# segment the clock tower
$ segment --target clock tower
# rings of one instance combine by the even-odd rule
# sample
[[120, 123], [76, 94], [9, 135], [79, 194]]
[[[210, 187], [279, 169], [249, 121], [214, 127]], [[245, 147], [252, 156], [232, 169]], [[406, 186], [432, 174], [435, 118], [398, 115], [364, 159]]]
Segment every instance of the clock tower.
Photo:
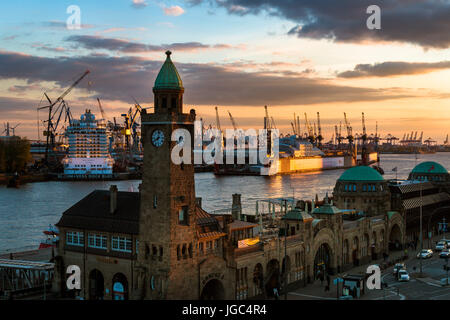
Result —
[[150, 299], [198, 299], [198, 290], [197, 257], [196, 253], [197, 237], [195, 222], [196, 203], [195, 197], [194, 167], [192, 163], [174, 164], [171, 159], [171, 153], [173, 148], [178, 142], [171, 141], [172, 133], [177, 129], [186, 129], [191, 135], [191, 159], [193, 159], [193, 144], [195, 111], [191, 109], [190, 113], [183, 113], [183, 96], [184, 90], [182, 82], [177, 70], [171, 59], [171, 51], [166, 51], [167, 57], [157, 76], [153, 89], [154, 97], [154, 113], [141, 112], [142, 134], [144, 150], [144, 160], [141, 193], [139, 244], [137, 263], [139, 288], [142, 286], [141, 298]]

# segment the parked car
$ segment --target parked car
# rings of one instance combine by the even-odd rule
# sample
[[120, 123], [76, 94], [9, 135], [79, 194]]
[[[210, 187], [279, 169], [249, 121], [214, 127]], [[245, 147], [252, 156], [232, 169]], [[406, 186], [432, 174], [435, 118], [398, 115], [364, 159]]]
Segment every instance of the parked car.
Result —
[[441, 241], [443, 240], [440, 241], [436, 244], [435, 249], [437, 251], [442, 251], [442, 250], [447, 248], [447, 242], [445, 241]]
[[405, 270], [399, 270], [398, 273], [398, 278], [397, 276], [398, 281], [405, 282], [410, 280], [410, 278], [408, 272]]
[[423, 249], [422, 251], [417, 254], [417, 258], [422, 259], [427, 259], [432, 257], [433, 255], [433, 251], [430, 249]]
[[445, 242], [447, 244], [447, 248], [450, 248], [450, 240], [448, 239], [441, 239], [440, 242]]
[[393, 275], [396, 276], [399, 271], [399, 270], [406, 269], [406, 265], [403, 263], [396, 263], [393, 269]]
[[449, 258], [450, 256], [450, 249], [446, 248], [447, 249], [444, 249], [440, 252], [439, 257], [442, 258]]

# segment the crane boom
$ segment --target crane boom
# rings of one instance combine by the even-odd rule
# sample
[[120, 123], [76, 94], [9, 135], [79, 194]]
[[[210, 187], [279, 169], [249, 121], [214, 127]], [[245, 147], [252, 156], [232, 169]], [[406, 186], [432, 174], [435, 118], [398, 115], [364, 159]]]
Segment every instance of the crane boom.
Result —
[[219, 116], [218, 112], [218, 108], [216, 105], [215, 109], [216, 113], [216, 125], [220, 132], [221, 130], [222, 132], [221, 128]]
[[99, 98], [97, 96], [98, 105], [103, 119], [106, 120], [106, 118], [104, 110], [102, 107], [101, 103]]
[[237, 131], [237, 127], [234, 119], [231, 113], [230, 112], [229, 110], [228, 112], [229, 116], [232, 123], [232, 125], [235, 131], [236, 129]]

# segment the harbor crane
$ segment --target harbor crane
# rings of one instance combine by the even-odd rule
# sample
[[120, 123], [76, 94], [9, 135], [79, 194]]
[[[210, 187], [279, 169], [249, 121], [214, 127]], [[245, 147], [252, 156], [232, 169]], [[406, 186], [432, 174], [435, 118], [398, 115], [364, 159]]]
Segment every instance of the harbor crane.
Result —
[[216, 105], [215, 109], [216, 115], [216, 126], [219, 131], [222, 132], [221, 126], [220, 124], [220, 120], [218, 112], [218, 108]]
[[318, 133], [318, 137], [317, 135], [316, 139], [318, 143], [318, 146], [321, 147], [323, 138], [322, 133], [321, 125], [320, 120], [320, 114], [321, 113], [317, 112], [317, 119]]
[[231, 113], [230, 112], [229, 110], [228, 112], [229, 116], [233, 127], [236, 132], [237, 128], [237, 127], [234, 119]]
[[102, 119], [106, 121], [106, 116], [104, 110], [102, 106], [99, 98], [97, 97], [98, 104], [100, 112], [101, 112], [102, 118]]
[[364, 112], [362, 112], [362, 126], [363, 132], [361, 137], [362, 141], [362, 151], [361, 156], [363, 166], [368, 164], [367, 153], [367, 145], [366, 147], [367, 136], [365, 120]]
[[305, 117], [305, 124], [307, 128], [308, 138], [311, 143], [314, 143], [315, 138], [314, 135], [313, 129], [310, 124], [307, 117], [307, 113], [306, 112], [304, 113]]
[[[47, 130], [43, 132], [46, 137], [45, 162], [47, 165], [49, 161], [49, 151], [52, 150], [53, 151], [55, 147], [55, 138], [57, 134], [57, 130], [62, 116], [64, 113], [65, 121], [66, 123], [67, 119], [71, 124], [72, 117], [70, 109], [64, 99], [72, 90], [76, 86], [80, 83], [83, 78], [91, 72], [87, 69], [81, 76], [54, 101], [52, 102], [46, 93], [44, 93], [49, 105], [42, 107], [37, 108], [38, 111], [44, 109], [48, 108], [48, 118], [43, 122], [47, 122]], [[53, 120], [57, 117], [56, 121]]]
[[345, 111], [344, 113], [344, 118], [347, 131], [347, 138], [350, 145], [354, 144], [353, 143], [353, 139], [354, 139], [352, 132], [352, 127], [351, 127], [346, 115]]
[[449, 136], [448, 133], [444, 142], [444, 145], [448, 145], [449, 143]]

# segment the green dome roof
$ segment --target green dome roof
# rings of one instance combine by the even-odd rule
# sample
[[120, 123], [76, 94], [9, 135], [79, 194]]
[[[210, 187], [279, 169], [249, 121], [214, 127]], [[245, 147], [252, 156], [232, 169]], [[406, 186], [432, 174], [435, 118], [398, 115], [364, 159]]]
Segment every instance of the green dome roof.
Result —
[[384, 181], [384, 179], [380, 173], [376, 170], [371, 167], [367, 166], [356, 166], [358, 167], [353, 167], [347, 170], [342, 174], [338, 180], [345, 181]]
[[166, 51], [167, 58], [164, 63], [159, 72], [154, 85], [154, 89], [163, 89], [182, 90], [183, 86], [181, 78], [177, 70], [170, 57], [171, 53], [170, 51]]
[[448, 172], [442, 165], [436, 162], [429, 161], [427, 162], [423, 162], [417, 165], [412, 171], [412, 173], [434, 174], [447, 174]]

